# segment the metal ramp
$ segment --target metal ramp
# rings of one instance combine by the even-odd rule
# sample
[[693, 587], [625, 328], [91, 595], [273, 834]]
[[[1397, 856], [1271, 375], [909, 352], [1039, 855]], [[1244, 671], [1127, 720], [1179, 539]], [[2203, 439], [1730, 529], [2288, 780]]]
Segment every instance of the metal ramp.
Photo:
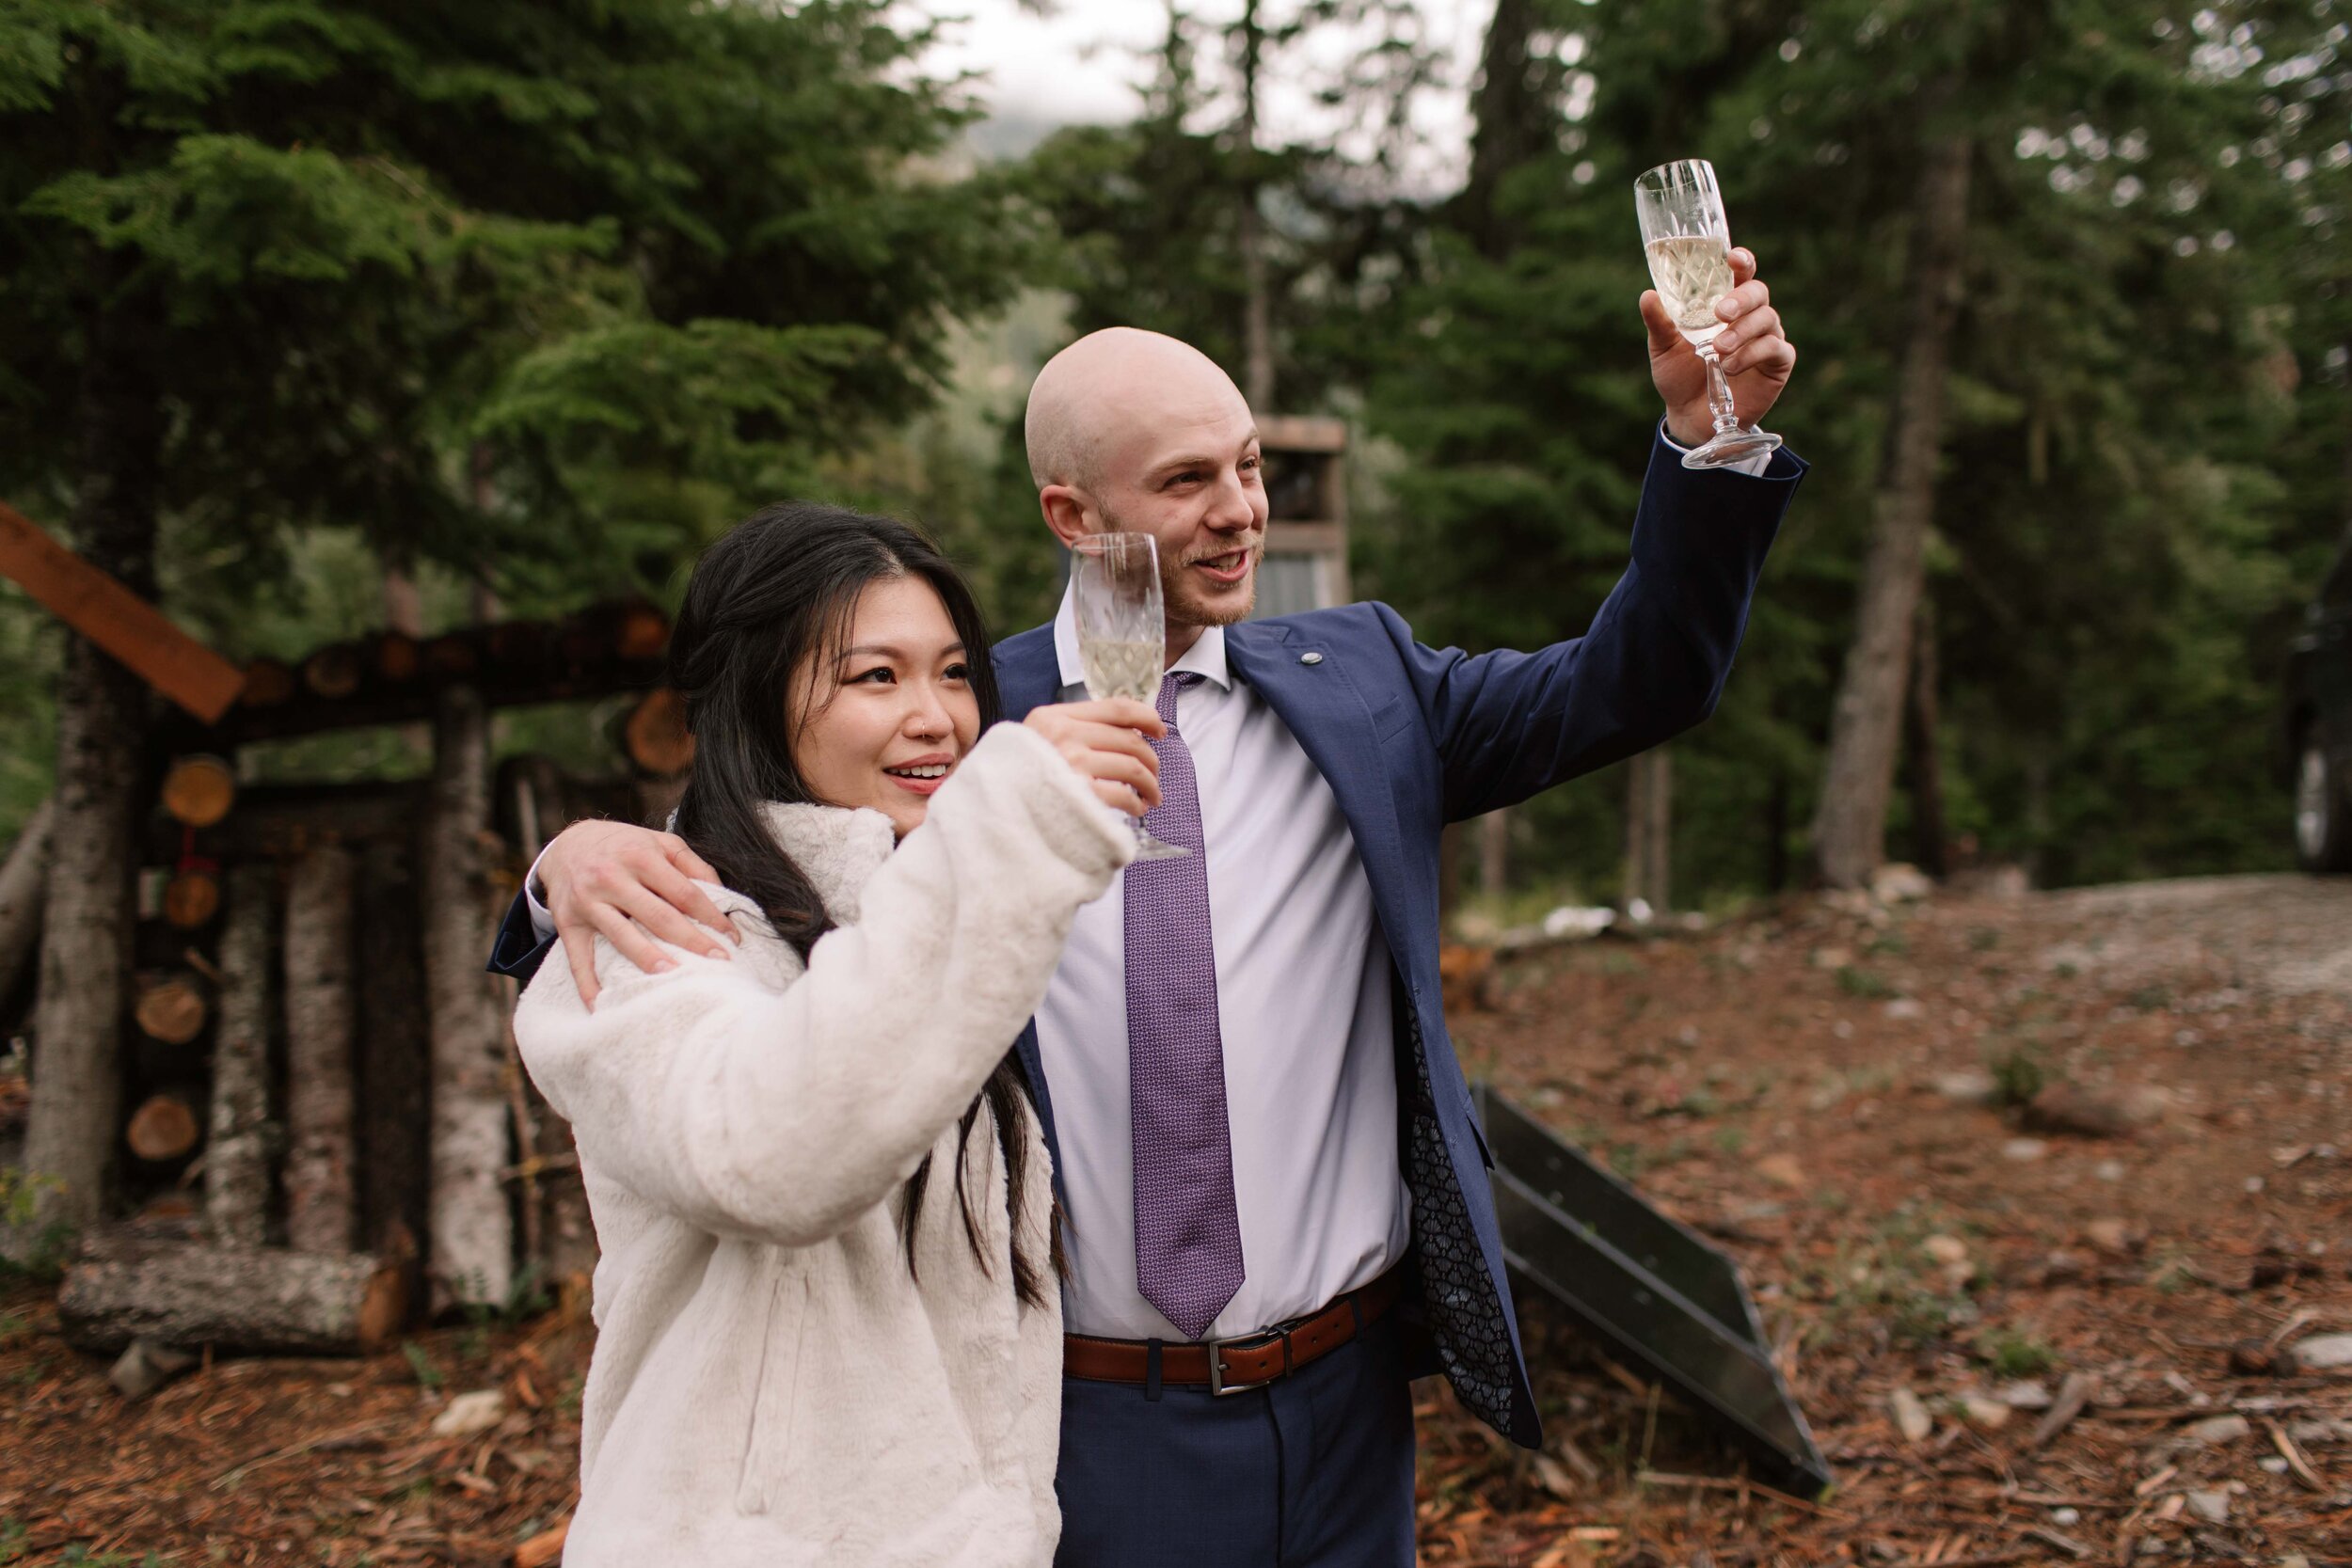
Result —
[[1506, 1260], [1521, 1283], [1534, 1287], [1618, 1358], [1665, 1385], [1749, 1455], [1766, 1482], [1808, 1499], [1830, 1488], [1835, 1479], [1772, 1357], [1758, 1315], [1730, 1259], [1689, 1228], [1656, 1211], [1628, 1185], [1483, 1082], [1473, 1086], [1473, 1097], [1495, 1164], [1491, 1181]]

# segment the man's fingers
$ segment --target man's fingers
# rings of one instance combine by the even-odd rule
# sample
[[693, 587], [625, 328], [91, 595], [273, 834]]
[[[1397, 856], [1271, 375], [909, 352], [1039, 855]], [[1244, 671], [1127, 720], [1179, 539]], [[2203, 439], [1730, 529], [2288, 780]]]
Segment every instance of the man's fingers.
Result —
[[719, 883], [722, 879], [714, 868], [675, 835], [667, 835], [671, 841], [667, 853], [669, 861], [688, 878]]
[[1795, 346], [1785, 338], [1775, 337], [1750, 345], [1725, 362], [1724, 367], [1726, 376], [1741, 374], [1751, 371], [1764, 372], [1772, 379], [1785, 382], [1792, 372], [1797, 356]]
[[632, 919], [654, 937], [687, 951], [723, 959], [730, 958], [728, 945], [689, 917], [653, 889], [639, 885], [618, 890], [614, 901], [621, 915]]
[[1715, 302], [1714, 309], [1717, 316], [1726, 322], [1741, 321], [1769, 305], [1769, 287], [1761, 281], [1753, 279], [1736, 287]]
[[592, 1011], [600, 988], [596, 975], [594, 928], [584, 924], [559, 934], [563, 937], [567, 964], [583, 1005]]
[[1769, 338], [1779, 335], [1782, 329], [1779, 315], [1771, 307], [1766, 306], [1741, 317], [1733, 325], [1723, 329], [1714, 340], [1715, 350], [1724, 358], [1726, 373], [1731, 373], [1730, 366], [1733, 356], [1743, 346], [1759, 343]]
[[646, 974], [664, 973], [676, 967], [675, 961], [660, 948], [643, 927], [611, 906], [598, 905], [592, 908], [589, 917], [598, 932], [611, 942], [618, 953]]
[[1656, 290], [1644, 291], [1640, 298], [1639, 309], [1648, 334], [1648, 346], [1652, 357], [1666, 351], [1680, 341], [1680, 332]]
[[[645, 870], [644, 886], [671, 906], [704, 926], [729, 937], [733, 933], [725, 918], [688, 873], [680, 869], [673, 862], [665, 861]], [[688, 942], [679, 944], [699, 949], [697, 942]]]

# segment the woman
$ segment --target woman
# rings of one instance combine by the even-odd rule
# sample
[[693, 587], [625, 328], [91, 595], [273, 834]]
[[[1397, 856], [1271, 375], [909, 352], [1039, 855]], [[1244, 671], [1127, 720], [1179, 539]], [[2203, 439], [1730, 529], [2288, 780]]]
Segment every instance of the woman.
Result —
[[789, 504], [759, 513], [710, 547], [694, 569], [670, 654], [698, 752], [675, 829], [721, 877], [708, 893], [742, 933], [731, 960], [667, 949], [668, 967], [648, 975], [598, 939], [596, 1006], [584, 1007], [567, 962], [546, 962], [519, 1003], [516, 1029], [532, 1077], [573, 1128], [601, 1249], [594, 1293], [599, 1335], [582, 1404], [581, 1498], [566, 1545], [570, 1565], [1045, 1565], [1053, 1555], [1061, 1331], [1047, 1154], [1009, 1046], [1042, 994], [1073, 917], [1134, 853], [1128, 813], [1156, 802], [1152, 711], [1133, 702], [1070, 705], [999, 725], [984, 632], [969, 592], [930, 543], [906, 525], [833, 509]]

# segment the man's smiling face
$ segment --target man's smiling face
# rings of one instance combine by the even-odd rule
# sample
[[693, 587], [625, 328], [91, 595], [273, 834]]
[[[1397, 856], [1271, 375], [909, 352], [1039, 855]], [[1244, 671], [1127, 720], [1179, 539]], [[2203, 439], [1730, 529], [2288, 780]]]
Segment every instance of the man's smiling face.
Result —
[[1268, 508], [1255, 420], [1236, 386], [1211, 359], [1175, 340], [1129, 329], [1108, 329], [1078, 341], [1050, 362], [1032, 392], [1029, 428], [1032, 464], [1039, 475], [1041, 505], [1051, 527], [1065, 542], [1083, 533], [1114, 531], [1144, 532], [1155, 538], [1164, 580], [1170, 658], [1179, 656], [1205, 626], [1231, 625], [1249, 614], [1265, 542]]

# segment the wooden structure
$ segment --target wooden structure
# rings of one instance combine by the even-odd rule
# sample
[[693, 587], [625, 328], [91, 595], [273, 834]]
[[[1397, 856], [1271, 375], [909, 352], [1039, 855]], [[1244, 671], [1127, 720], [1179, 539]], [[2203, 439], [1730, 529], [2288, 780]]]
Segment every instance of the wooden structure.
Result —
[[[675, 696], [660, 688], [670, 626], [658, 608], [637, 601], [604, 604], [556, 622], [491, 622], [431, 637], [395, 626], [238, 671], [13, 513], [0, 507], [0, 569], [180, 705], [151, 715], [133, 855], [140, 891], [118, 1073], [125, 1116], [111, 1158], [117, 1222], [91, 1233], [70, 1268], [60, 1308], [76, 1342], [105, 1349], [135, 1338], [312, 1354], [360, 1352], [385, 1344], [421, 1305], [509, 1305], [532, 1281], [566, 1279], [594, 1264], [594, 1245], [567, 1130], [531, 1091], [513, 1049], [511, 983], [483, 972], [494, 923], [544, 841], [579, 815], [635, 816], [675, 792], [692, 753]], [[360, 726], [431, 724], [433, 774], [416, 783], [258, 784], [240, 754], [261, 743]], [[544, 758], [492, 759], [489, 719], [500, 706], [632, 696], [609, 778], [579, 782]], [[0, 880], [0, 961], [18, 966], [39, 910], [40, 823]], [[41, 1045], [33, 1038], [32, 1095], [40, 1101]], [[24, 996], [0, 973], [0, 1008]]]
[[1261, 618], [1344, 604], [1352, 598], [1347, 565], [1347, 509], [1345, 478], [1346, 425], [1340, 419], [1295, 416], [1264, 416], [1259, 421], [1261, 449], [1265, 460], [1269, 508], [1268, 536], [1252, 615]]

